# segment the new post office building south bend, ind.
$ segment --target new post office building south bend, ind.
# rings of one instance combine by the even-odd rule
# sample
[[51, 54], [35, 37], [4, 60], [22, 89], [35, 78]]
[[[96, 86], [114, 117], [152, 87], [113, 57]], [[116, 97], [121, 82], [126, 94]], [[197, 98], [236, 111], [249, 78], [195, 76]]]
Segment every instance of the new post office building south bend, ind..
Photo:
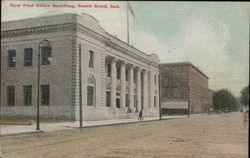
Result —
[[[158, 81], [159, 73], [159, 60], [156, 54], [147, 54], [131, 46], [106, 32], [99, 25], [97, 20], [91, 16], [84, 13], [80, 15], [69, 13], [56, 15], [44, 16], [20, 20], [1, 22], [1, 115], [4, 117], [36, 117], [37, 103], [38, 77], [40, 80], [40, 114], [42, 118], [73, 120], [79, 120], [79, 111], [80, 101], [82, 101], [82, 112], [83, 120], [97, 120], [112, 119], [133, 118], [138, 117], [138, 112], [143, 108], [144, 117], [159, 116], [159, 85]], [[40, 49], [40, 73], [38, 76], [38, 57]]]

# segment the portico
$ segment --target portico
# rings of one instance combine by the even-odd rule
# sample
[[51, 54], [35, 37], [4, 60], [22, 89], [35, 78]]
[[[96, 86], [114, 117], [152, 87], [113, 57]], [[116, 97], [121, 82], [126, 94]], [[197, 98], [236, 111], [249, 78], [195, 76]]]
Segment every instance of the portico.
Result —
[[[127, 113], [136, 113], [142, 109], [148, 109], [154, 107], [148, 105], [149, 99], [148, 88], [153, 86], [154, 83], [148, 80], [148, 72], [147, 68], [143, 67], [131, 62], [109, 55], [107, 55], [105, 59], [105, 65], [106, 73], [105, 73], [107, 89], [111, 94], [110, 108], [116, 110], [121, 110]], [[106, 101], [106, 108], [110, 104]], [[106, 100], [110, 100], [107, 98], [106, 96]], [[110, 85], [110, 89], [109, 86], [107, 86]]]

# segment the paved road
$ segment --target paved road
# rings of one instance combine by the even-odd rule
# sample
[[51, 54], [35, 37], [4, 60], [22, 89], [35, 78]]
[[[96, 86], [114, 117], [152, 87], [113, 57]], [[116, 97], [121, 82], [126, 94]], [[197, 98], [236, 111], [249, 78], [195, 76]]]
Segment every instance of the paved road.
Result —
[[170, 120], [156, 121], [143, 123], [122, 125], [77, 129], [35, 134], [30, 134], [0, 138], [2, 153], [4, 158], [145, 158], [184, 158], [244, 158], [248, 158], [248, 129], [244, 128], [241, 123], [241, 116], [238, 111], [237, 113], [233, 113], [217, 115], [201, 116], [197, 115], [189, 118], [182, 118]]

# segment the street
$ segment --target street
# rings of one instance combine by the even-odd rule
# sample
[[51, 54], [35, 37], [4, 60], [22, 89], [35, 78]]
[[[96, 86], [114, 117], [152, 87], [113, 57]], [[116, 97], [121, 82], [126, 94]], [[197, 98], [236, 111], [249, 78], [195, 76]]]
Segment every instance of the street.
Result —
[[240, 111], [231, 113], [216, 115], [195, 115], [188, 118], [182, 118], [157, 121], [110, 126], [93, 127], [80, 129], [71, 129], [44, 133], [17, 135], [17, 136], [0, 137], [1, 146], [3, 158], [132, 158], [207, 158], [248, 158], [248, 128], [243, 127]]

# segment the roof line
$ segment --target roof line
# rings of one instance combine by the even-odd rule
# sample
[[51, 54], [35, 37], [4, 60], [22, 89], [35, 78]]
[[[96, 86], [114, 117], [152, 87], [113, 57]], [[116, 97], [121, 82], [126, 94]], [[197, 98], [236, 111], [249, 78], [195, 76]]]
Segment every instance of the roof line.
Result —
[[162, 63], [161, 62], [160, 67], [163, 66], [177, 66], [190, 65], [191, 66], [204, 76], [208, 79], [210, 78], [206, 75], [199, 69], [190, 62], [188, 60], [187, 62], [183, 62], [169, 63]]

